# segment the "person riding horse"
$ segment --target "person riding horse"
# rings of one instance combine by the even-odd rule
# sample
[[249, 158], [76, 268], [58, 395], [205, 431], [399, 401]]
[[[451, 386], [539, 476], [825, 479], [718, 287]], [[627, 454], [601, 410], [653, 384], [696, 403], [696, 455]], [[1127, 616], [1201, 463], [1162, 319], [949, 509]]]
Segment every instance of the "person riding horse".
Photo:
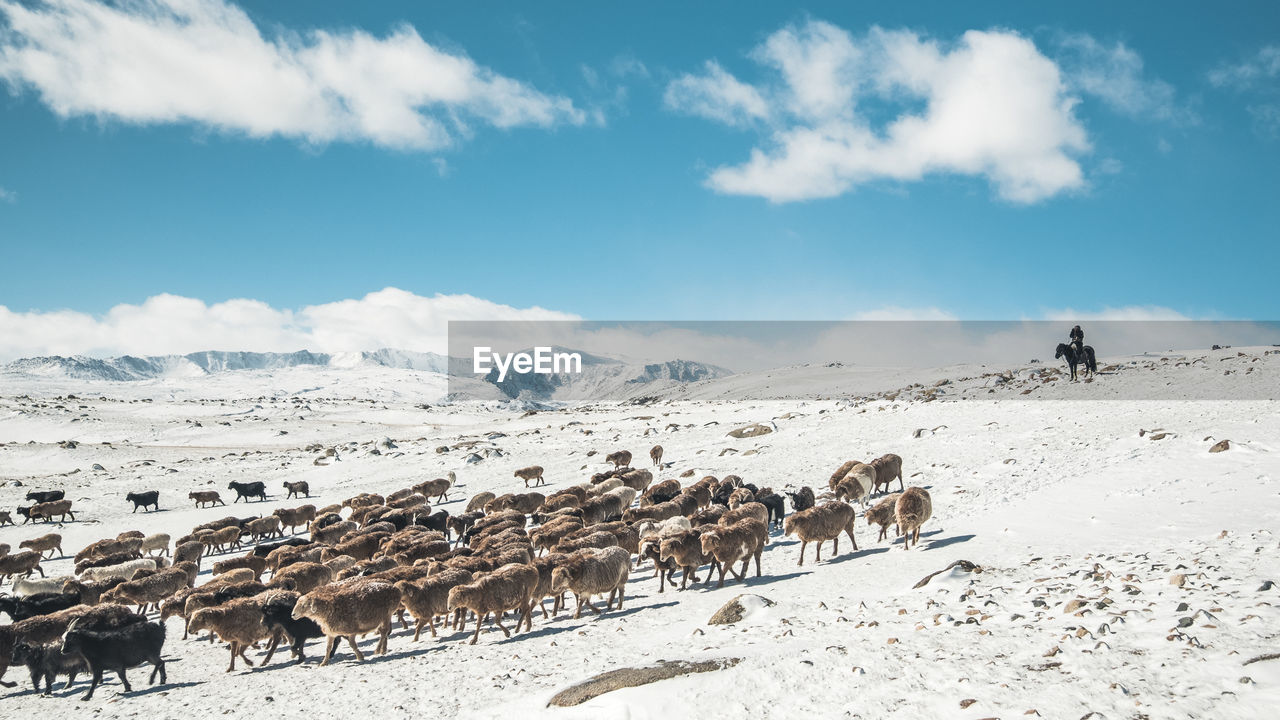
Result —
[[1083, 341], [1084, 333], [1079, 325], [1075, 325], [1069, 333], [1070, 343], [1076, 346], [1077, 352], [1082, 352], [1084, 345]]

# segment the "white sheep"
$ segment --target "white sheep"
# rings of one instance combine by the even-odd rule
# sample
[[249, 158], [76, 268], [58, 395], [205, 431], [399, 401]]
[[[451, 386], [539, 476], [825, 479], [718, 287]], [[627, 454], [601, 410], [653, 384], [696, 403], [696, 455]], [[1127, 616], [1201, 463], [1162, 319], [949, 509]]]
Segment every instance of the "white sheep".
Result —
[[155, 559], [137, 559], [115, 565], [85, 569], [80, 575], [80, 580], [93, 581], [100, 581], [113, 579], [118, 577], [130, 581], [136, 573], [145, 570], [157, 570], [157, 563]]
[[153, 552], [158, 552], [161, 556], [166, 556], [170, 554], [169, 546], [170, 542], [170, 535], [163, 533], [158, 533], [144, 537], [140, 550], [145, 555], [149, 555]]
[[45, 593], [62, 593], [65, 582], [74, 578], [68, 575], [44, 578], [39, 579], [15, 578], [13, 585], [13, 594], [18, 597], [27, 597], [33, 595]]

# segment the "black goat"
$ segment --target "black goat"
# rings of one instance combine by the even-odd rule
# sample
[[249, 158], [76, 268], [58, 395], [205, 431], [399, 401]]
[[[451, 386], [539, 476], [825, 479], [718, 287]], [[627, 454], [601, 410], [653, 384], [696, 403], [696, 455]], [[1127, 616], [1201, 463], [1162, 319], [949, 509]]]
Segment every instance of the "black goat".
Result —
[[49, 502], [64, 499], [65, 495], [65, 490], [53, 490], [51, 491], [30, 491], [25, 494], [25, 499], [37, 503]]
[[290, 641], [292, 654], [297, 662], [305, 661], [305, 644], [307, 640], [325, 637], [324, 633], [315, 621], [309, 618], [294, 619], [292, 615], [299, 596], [296, 592], [280, 592], [272, 595], [262, 607], [264, 625], [273, 632], [273, 637], [266, 656], [261, 664], [265, 666], [270, 661], [283, 635]]
[[92, 674], [91, 685], [81, 700], [89, 700], [101, 682], [104, 671], [111, 670], [116, 672], [126, 692], [132, 692], [126, 676], [126, 669], [149, 662], [153, 667], [148, 684], [154, 684], [158, 672], [161, 684], [167, 683], [165, 663], [161, 656], [165, 635], [165, 626], [157, 622], [139, 622], [118, 629], [103, 631], [84, 630], [77, 628], [78, 621], [73, 621], [63, 636], [61, 651], [63, 655], [82, 655]]
[[766, 487], [761, 493], [757, 493], [754, 500], [764, 505], [768, 511], [769, 520], [769, 524], [781, 526], [784, 522], [785, 516], [785, 502], [783, 497], [774, 492]]
[[414, 524], [443, 533], [448, 537], [449, 533], [448, 527], [449, 513], [445, 510], [440, 510], [429, 515], [421, 515], [417, 517]]
[[248, 503], [250, 498], [258, 498], [264, 502], [267, 498], [264, 482], [259, 481], [244, 483], [233, 481], [228, 484], [228, 489], [234, 489], [237, 493], [237, 497], [233, 502], [233, 504], [243, 499]]
[[7, 613], [15, 623], [33, 617], [51, 614], [78, 605], [81, 601], [79, 593], [40, 593], [24, 597], [0, 597], [0, 612]]
[[51, 694], [53, 682], [58, 675], [67, 675], [68, 679], [64, 689], [70, 686], [78, 673], [90, 671], [83, 657], [79, 655], [62, 655], [59, 644], [55, 642], [47, 645], [32, 645], [25, 643], [19, 643], [14, 647], [12, 655], [14, 663], [27, 665], [34, 689], [39, 693], [41, 680], [45, 683], [44, 695]]
[[292, 537], [280, 541], [267, 544], [258, 544], [251, 552], [253, 556], [260, 557], [265, 557], [271, 552], [279, 548], [286, 546], [306, 546], [312, 544], [312, 540], [296, 537]]
[[132, 502], [134, 506], [133, 512], [135, 513], [140, 506], [145, 510], [149, 507], [154, 507], [155, 510], [159, 510], [158, 502], [159, 494], [158, 490], [152, 490], [139, 493], [131, 492], [126, 495], [126, 500]]
[[798, 491], [794, 492], [786, 491], [785, 494], [791, 498], [794, 512], [798, 512], [809, 509], [815, 506], [816, 502], [813, 490], [807, 486], [802, 486]]

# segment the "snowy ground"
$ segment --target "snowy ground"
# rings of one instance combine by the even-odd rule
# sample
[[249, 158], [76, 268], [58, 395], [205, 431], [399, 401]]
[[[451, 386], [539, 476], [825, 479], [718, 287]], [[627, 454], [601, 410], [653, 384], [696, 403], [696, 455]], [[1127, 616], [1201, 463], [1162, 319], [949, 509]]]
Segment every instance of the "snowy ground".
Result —
[[[350, 711], [445, 717], [563, 717], [567, 718], [778, 717], [808, 710], [820, 717], [1214, 717], [1268, 717], [1280, 703], [1280, 661], [1243, 662], [1280, 649], [1280, 585], [1280, 541], [1280, 406], [1268, 400], [1280, 385], [1280, 356], [1254, 348], [1126, 364], [1088, 384], [1049, 380], [1034, 366], [997, 382], [989, 369], [949, 368], [897, 377], [885, 374], [834, 389], [813, 368], [779, 372], [767, 380], [780, 400], [748, 401], [764, 381], [727, 378], [680, 398], [644, 407], [605, 405], [525, 415], [486, 407], [431, 407], [443, 391], [437, 375], [387, 370], [377, 376], [236, 374], [141, 383], [79, 383], [46, 379], [0, 387], [0, 507], [13, 510], [28, 489], [66, 488], [79, 519], [60, 528], [67, 552], [129, 528], [182, 534], [199, 522], [300, 504], [284, 500], [282, 480], [309, 480], [316, 504], [334, 503], [362, 491], [388, 492], [455, 469], [462, 485], [445, 509], [458, 512], [474, 492], [523, 490], [512, 469], [541, 463], [552, 488], [585, 481], [609, 451], [626, 447], [642, 459], [655, 442], [665, 446], [666, 477], [738, 474], [759, 486], [821, 485], [840, 461], [901, 454], [909, 483], [930, 489], [935, 510], [917, 550], [879, 542], [859, 519], [859, 550], [796, 567], [798, 542], [776, 535], [764, 555], [763, 576], [741, 584], [659, 593], [647, 566], [633, 573], [625, 610], [582, 620], [534, 617], [533, 633], [506, 640], [494, 629], [470, 647], [460, 633], [417, 642], [397, 627], [387, 655], [359, 664], [345, 651], [327, 668], [308, 662], [226, 673], [226, 648], [181, 639], [180, 623], [170, 621], [169, 685], [122, 695], [113, 679], [88, 703], [76, 702], [85, 681], [48, 699], [33, 695], [19, 668], [4, 677], [23, 684], [0, 695], [6, 715], [62, 713], [103, 718], [332, 716]], [[742, 658], [736, 667], [609, 693], [574, 709], [546, 708], [554, 692], [604, 670], [671, 660]], [[188, 490], [218, 488], [230, 502], [229, 480], [264, 479], [273, 495], [267, 503], [196, 510], [185, 500]], [[743, 591], [773, 600], [733, 626], [705, 625], [716, 609]], [[1237, 401], [1134, 400], [1153, 388], [1194, 387]], [[163, 511], [132, 515], [124, 493], [159, 488]], [[959, 558], [979, 564], [982, 573], [946, 573], [918, 590], [915, 582]], [[728, 430], [753, 422], [773, 423], [776, 432], [749, 440], [730, 439]], [[51, 527], [0, 527], [0, 543], [16, 544]], [[476, 439], [480, 462], [466, 463], [467, 450], [436, 452], [436, 448]], [[318, 467], [317, 448], [337, 447], [339, 461]], [[46, 563], [46, 573], [70, 572], [67, 559]], [[386, 437], [398, 448], [374, 455], [375, 442]], [[1207, 448], [1225, 437], [1232, 449], [1211, 455]]]

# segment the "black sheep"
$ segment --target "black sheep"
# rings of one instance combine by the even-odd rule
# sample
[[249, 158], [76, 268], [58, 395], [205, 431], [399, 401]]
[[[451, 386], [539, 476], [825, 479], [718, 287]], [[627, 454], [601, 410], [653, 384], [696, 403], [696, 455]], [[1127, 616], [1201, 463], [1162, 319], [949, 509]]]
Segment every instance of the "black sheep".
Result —
[[39, 593], [25, 597], [0, 597], [0, 612], [7, 613], [15, 623], [36, 616], [46, 615], [73, 607], [80, 604], [80, 597], [78, 593]]
[[417, 517], [415, 524], [443, 533], [449, 537], [448, 526], [449, 513], [445, 510], [440, 510], [429, 515], [422, 515]]
[[809, 509], [815, 506], [816, 502], [813, 490], [807, 486], [802, 486], [798, 491], [794, 492], [787, 491], [786, 494], [791, 498], [794, 512], [798, 512]]
[[133, 511], [135, 514], [139, 506], [145, 510], [150, 507], [154, 507], [155, 510], [159, 511], [158, 500], [159, 494], [158, 490], [151, 490], [138, 493], [131, 492], [126, 495], [126, 500], [131, 502], [135, 505]]
[[126, 669], [143, 663], [150, 663], [153, 667], [148, 684], [154, 684], [158, 672], [162, 684], [167, 682], [165, 663], [161, 656], [165, 637], [165, 626], [157, 622], [139, 622], [118, 629], [103, 631], [84, 630], [77, 628], [77, 621], [73, 621], [63, 636], [61, 651], [62, 655], [81, 655], [87, 663], [92, 674], [92, 681], [88, 690], [81, 700], [89, 700], [101, 682], [104, 671], [111, 670], [116, 672], [126, 692], [132, 692], [126, 676]]
[[785, 518], [785, 502], [783, 497], [774, 493], [769, 489], [765, 489], [764, 493], [756, 494], [755, 501], [764, 505], [768, 511], [770, 525], [782, 525]]
[[58, 675], [67, 675], [68, 679], [64, 689], [73, 683], [77, 674], [81, 672], [88, 672], [88, 666], [80, 655], [66, 655], [62, 654], [58, 643], [43, 645], [32, 645], [25, 643], [19, 643], [14, 648], [12, 656], [15, 663], [27, 665], [34, 689], [39, 692], [42, 678], [45, 684], [44, 695], [51, 694], [53, 682]]
[[264, 482], [259, 481], [244, 483], [233, 481], [228, 484], [228, 489], [234, 489], [237, 493], [237, 497], [233, 502], [233, 504], [243, 499], [248, 503], [250, 498], [258, 498], [264, 502], [267, 498]]
[[61, 490], [55, 490], [51, 491], [30, 491], [25, 494], [25, 499], [37, 503], [49, 502], [64, 499], [65, 495], [65, 491]]
[[271, 552], [279, 548], [287, 546], [306, 546], [312, 544], [312, 540], [296, 537], [292, 537], [280, 541], [267, 544], [260, 544], [254, 547], [251, 554], [257, 557], [265, 557]]
[[324, 633], [315, 621], [309, 618], [292, 618], [293, 611], [299, 596], [296, 592], [275, 593], [262, 607], [264, 625], [273, 632], [273, 638], [262, 664], [266, 665], [270, 660], [279, 643], [282, 635], [289, 639], [293, 656], [298, 663], [306, 660], [304, 649], [307, 640], [325, 637]]

